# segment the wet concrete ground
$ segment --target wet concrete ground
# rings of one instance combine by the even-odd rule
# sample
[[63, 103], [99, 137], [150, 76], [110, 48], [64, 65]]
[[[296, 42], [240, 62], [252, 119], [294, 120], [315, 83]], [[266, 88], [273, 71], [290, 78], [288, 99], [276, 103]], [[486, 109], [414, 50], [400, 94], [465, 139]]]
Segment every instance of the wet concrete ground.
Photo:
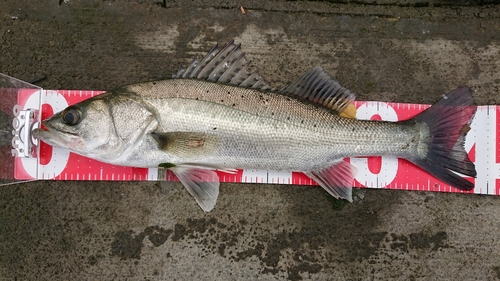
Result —
[[[179, 183], [173, 183], [170, 188], [161, 188], [157, 183], [115, 182], [40, 182], [0, 187], [0, 280], [115, 280], [316, 279], [492, 280], [500, 278], [499, 232], [500, 228], [500, 198], [490, 196], [375, 190], [356, 190], [355, 202], [342, 208], [319, 187], [249, 184], [223, 184], [217, 207], [206, 215]], [[390, 5], [367, 5], [281, 1], [228, 3], [224, 1], [168, 1], [164, 8], [155, 1], [71, 1], [67, 2], [0, 1], [0, 72], [28, 81], [45, 74], [48, 78], [37, 85], [47, 89], [109, 89], [126, 84], [168, 77], [182, 64], [186, 65], [195, 54], [202, 55], [216, 43], [224, 44], [233, 39], [242, 44], [253, 64], [271, 85], [281, 86], [315, 65], [321, 65], [362, 100], [432, 103], [441, 95], [460, 85], [470, 86], [479, 105], [500, 103], [500, 6], [453, 6], [425, 5], [421, 7]]]

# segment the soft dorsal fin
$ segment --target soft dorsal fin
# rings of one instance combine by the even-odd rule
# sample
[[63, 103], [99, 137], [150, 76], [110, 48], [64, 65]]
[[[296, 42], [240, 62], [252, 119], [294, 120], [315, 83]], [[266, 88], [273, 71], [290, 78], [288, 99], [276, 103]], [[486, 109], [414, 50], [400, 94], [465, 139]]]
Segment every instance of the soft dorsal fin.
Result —
[[300, 78], [284, 87], [279, 92], [293, 97], [326, 107], [340, 114], [350, 106], [356, 97], [350, 91], [343, 87], [319, 66], [316, 66], [303, 74]]
[[256, 71], [252, 73], [248, 72], [247, 67], [250, 61], [245, 58], [245, 53], [241, 51], [241, 44], [235, 45], [232, 40], [221, 50], [217, 49], [217, 45], [210, 51], [206, 54], [204, 58], [200, 61], [195, 57], [186, 69], [180, 67], [177, 73], [172, 76], [172, 78], [187, 78], [217, 82], [238, 86], [263, 90], [270, 90], [271, 88]]

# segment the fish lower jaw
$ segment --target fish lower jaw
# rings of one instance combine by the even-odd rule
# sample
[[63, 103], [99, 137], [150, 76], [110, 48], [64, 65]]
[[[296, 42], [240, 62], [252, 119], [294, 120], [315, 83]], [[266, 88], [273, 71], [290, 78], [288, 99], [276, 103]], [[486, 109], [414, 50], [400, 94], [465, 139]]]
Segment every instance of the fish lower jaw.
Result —
[[71, 139], [58, 134], [55, 134], [49, 130], [48, 130], [37, 129], [33, 130], [33, 136], [37, 139], [42, 141], [54, 147], [75, 150], [75, 145], [76, 147], [77, 142]]

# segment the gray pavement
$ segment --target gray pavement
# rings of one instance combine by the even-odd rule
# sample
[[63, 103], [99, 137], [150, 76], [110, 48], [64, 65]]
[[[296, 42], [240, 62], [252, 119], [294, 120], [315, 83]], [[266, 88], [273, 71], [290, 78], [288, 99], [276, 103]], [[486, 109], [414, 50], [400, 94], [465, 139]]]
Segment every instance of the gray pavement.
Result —
[[[354, 203], [345, 205], [331, 198], [320, 187], [249, 184], [222, 184], [219, 201], [213, 213], [205, 214], [179, 183], [163, 188], [158, 183], [133, 182], [38, 182], [0, 187], [0, 280], [287, 280], [392, 280], [491, 280], [500, 279], [500, 198], [489, 196], [378, 190], [356, 190]], [[373, 5], [292, 1], [238, 1], [229, 4], [225, 1], [168, 1], [165, 9], [155, 1], [71, 1], [58, 5], [58, 1], [20, 1], [0, 1], [0, 72], [28, 81], [46, 74], [48, 78], [37, 85], [47, 89], [109, 89], [126, 84], [168, 77], [182, 64], [186, 65], [195, 54], [201, 55], [217, 43], [224, 44], [233, 39], [242, 44], [255, 69], [272, 85], [281, 86], [315, 65], [321, 65], [362, 100], [432, 103], [441, 95], [460, 85], [470, 86], [479, 105], [500, 104], [500, 6], [489, 5], [475, 6], [468, 0], [450, 6], [448, 1], [430, 1], [433, 5]]]

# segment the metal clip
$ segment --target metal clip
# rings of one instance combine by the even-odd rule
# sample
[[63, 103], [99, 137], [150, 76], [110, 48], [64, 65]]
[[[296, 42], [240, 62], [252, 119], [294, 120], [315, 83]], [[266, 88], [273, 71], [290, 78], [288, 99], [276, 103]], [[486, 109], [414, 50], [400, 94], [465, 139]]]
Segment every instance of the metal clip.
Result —
[[12, 140], [12, 144], [13, 148], [11, 151], [12, 155], [18, 157], [33, 158], [37, 158], [37, 152], [38, 140], [32, 137], [32, 132], [35, 128], [39, 128], [40, 124], [38, 118], [39, 109], [30, 109], [22, 110], [22, 106], [16, 105], [13, 109], [13, 113], [15, 117], [12, 124], [14, 129], [13, 129], [12, 133], [14, 136]]

